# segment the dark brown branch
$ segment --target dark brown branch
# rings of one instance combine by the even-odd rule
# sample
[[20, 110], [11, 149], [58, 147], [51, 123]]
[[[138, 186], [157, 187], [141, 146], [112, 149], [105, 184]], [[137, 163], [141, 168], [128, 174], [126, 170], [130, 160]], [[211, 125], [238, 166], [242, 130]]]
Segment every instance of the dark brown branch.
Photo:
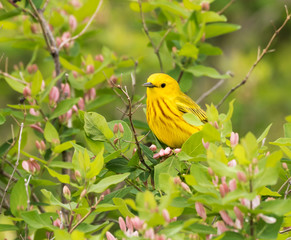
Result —
[[276, 30], [265, 47], [261, 53], [259, 50], [257, 58], [253, 65], [251, 67], [243, 80], [229, 91], [216, 106], [216, 108], [219, 108], [224, 102], [228, 97], [230, 95], [239, 88], [247, 82], [251, 74], [257, 65], [262, 59], [269, 51], [271, 45], [274, 40], [285, 26], [290, 19], [291, 18], [291, 14], [289, 14], [288, 10], [286, 5], [285, 4], [286, 14], [286, 18], [282, 25]]

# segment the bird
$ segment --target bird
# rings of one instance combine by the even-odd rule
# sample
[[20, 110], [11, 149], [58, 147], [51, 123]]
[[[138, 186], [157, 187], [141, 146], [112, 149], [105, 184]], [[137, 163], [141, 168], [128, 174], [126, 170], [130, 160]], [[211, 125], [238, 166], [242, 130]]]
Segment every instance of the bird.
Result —
[[161, 73], [154, 73], [148, 77], [147, 82], [142, 85], [147, 88], [146, 115], [148, 124], [151, 130], [160, 141], [172, 148], [180, 148], [187, 139], [193, 134], [199, 131], [203, 128], [203, 125], [199, 126], [195, 126], [188, 123], [184, 120], [183, 115], [186, 113], [192, 113], [196, 115], [202, 123], [207, 123], [207, 117], [205, 111], [198, 106], [191, 98], [181, 91], [180, 87], [177, 81], [167, 74]]

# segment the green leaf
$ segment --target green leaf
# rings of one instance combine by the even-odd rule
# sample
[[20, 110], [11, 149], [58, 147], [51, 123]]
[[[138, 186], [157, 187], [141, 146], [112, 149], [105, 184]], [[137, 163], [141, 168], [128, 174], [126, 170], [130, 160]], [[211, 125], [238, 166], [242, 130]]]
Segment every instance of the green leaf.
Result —
[[199, 11], [201, 10], [201, 5], [199, 4], [194, 4], [192, 1], [188, 0], [183, 0], [183, 3], [185, 7], [186, 8], [190, 10]]
[[106, 80], [106, 76], [110, 76], [114, 74], [113, 68], [105, 68], [100, 71], [95, 73], [89, 81], [85, 83], [84, 87], [86, 88], [84, 89], [89, 89], [94, 87], [98, 84], [104, 82]]
[[73, 169], [73, 164], [70, 162], [57, 161], [53, 161], [48, 165], [52, 168], [60, 168], [69, 169]]
[[217, 232], [218, 231], [214, 228], [210, 226], [204, 225], [198, 223], [194, 223], [194, 224], [189, 225], [191, 226], [186, 227], [186, 230], [188, 230], [195, 233], [206, 234], [216, 234]]
[[59, 57], [61, 65], [65, 68], [72, 71], [75, 71], [81, 74], [84, 74], [84, 71], [78, 67], [72, 64], [64, 58], [60, 57]]
[[37, 72], [33, 75], [31, 89], [31, 94], [34, 96], [38, 94], [40, 93], [38, 92], [40, 92], [43, 79], [41, 72], [38, 69]]
[[68, 112], [74, 105], [78, 103], [79, 99], [80, 98], [69, 98], [71, 99], [66, 99], [61, 101], [58, 103], [56, 108], [52, 114], [49, 119], [51, 120], [52, 119], [59, 117], [59, 116], [64, 114]]
[[46, 200], [48, 200], [49, 204], [54, 206], [58, 206], [64, 208], [68, 210], [74, 209], [77, 205], [76, 203], [72, 202], [69, 204], [64, 204], [55, 197], [52, 192], [48, 191], [45, 189], [41, 189], [42, 194], [45, 196]]
[[106, 167], [107, 169], [116, 173], [123, 173], [132, 172], [135, 168], [129, 166], [129, 161], [123, 158], [117, 158], [110, 161], [106, 164]]
[[48, 121], [47, 120], [44, 131], [44, 135], [45, 139], [49, 142], [54, 142], [52, 143], [58, 142], [58, 143], [60, 142], [59, 135], [57, 131], [53, 125]]
[[3, 125], [6, 121], [6, 120], [5, 116], [1, 113], [0, 114], [0, 125]]
[[104, 178], [96, 184], [93, 184], [93, 185], [89, 187], [88, 193], [93, 192], [97, 193], [101, 193], [105, 191], [109, 186], [119, 183], [125, 180], [130, 174], [131, 173], [123, 173], [125, 174], [114, 175]]
[[1, 12], [0, 17], [0, 21], [2, 21], [6, 19], [11, 18], [20, 14], [22, 11], [20, 8], [16, 8], [11, 11], [7, 12], [2, 13], [4, 12]]
[[126, 216], [130, 217], [134, 217], [135, 215], [129, 211], [129, 210], [124, 200], [120, 198], [113, 198], [113, 201], [116, 206], [118, 206], [118, 209], [124, 218], [128, 217]]
[[205, 149], [202, 143], [202, 135], [201, 131], [198, 132], [193, 134], [182, 146], [182, 151], [186, 153], [189, 156], [193, 158], [195, 158], [199, 161], [202, 160], [198, 157], [201, 155], [206, 153]]
[[180, 51], [179, 50], [179, 55], [182, 56], [193, 58], [195, 60], [197, 59], [199, 50], [198, 49], [196, 46], [188, 42], [189, 43], [184, 44]]
[[226, 164], [219, 161], [216, 160], [218, 159], [208, 159], [207, 161], [209, 165], [218, 176], [226, 176], [232, 178], [236, 178], [237, 174], [237, 171], [232, 167], [228, 167]]
[[241, 143], [243, 146], [246, 152], [246, 157], [249, 159], [253, 159], [253, 157], [255, 157], [258, 147], [257, 139], [255, 137], [250, 131], [241, 141]]
[[21, 93], [22, 95], [23, 93], [23, 89], [24, 91], [25, 86], [22, 82], [21, 84], [20, 82], [15, 80], [8, 77], [4, 77], [5, 80], [11, 88], [17, 92]]
[[132, 132], [127, 123], [121, 120], [115, 120], [108, 123], [109, 128], [113, 131], [113, 129], [115, 124], [122, 124], [124, 131], [124, 133], [122, 133], [118, 132], [116, 136], [116, 137], [120, 138], [119, 142], [117, 143], [122, 152], [124, 152], [128, 149], [131, 144], [133, 135], [132, 136]]
[[240, 26], [235, 24], [225, 23], [210, 23], [212, 24], [208, 24], [205, 26], [205, 30], [206, 38], [210, 38], [218, 36], [232, 32], [240, 29]]
[[[155, 7], [150, 4], [152, 3], [148, 2], [142, 2], [142, 8], [143, 12], [148, 12], [154, 10]], [[132, 10], [136, 12], [140, 12], [140, 8], [138, 3], [136, 2], [130, 2], [130, 6], [131, 10]]]
[[[106, 221], [101, 224], [99, 225], [93, 225], [85, 223], [82, 223], [76, 228], [80, 231], [86, 234], [91, 234], [98, 231], [103, 228], [109, 224], [109, 221]], [[99, 204], [97, 207], [98, 208]]]
[[146, 146], [140, 143], [140, 146], [143, 153], [144, 153], [148, 160], [154, 164], [157, 164], [158, 162], [157, 160], [153, 158], [153, 152]]
[[272, 125], [271, 123], [269, 126], [268, 124], [268, 126], [260, 136], [257, 140], [257, 143], [259, 143], [265, 138], [266, 138], [267, 135]]
[[0, 232], [9, 231], [15, 231], [19, 230], [17, 226], [13, 225], [5, 224], [0, 224]]
[[58, 153], [60, 153], [69, 149], [73, 147], [72, 143], [74, 143], [77, 141], [75, 140], [71, 141], [68, 141], [56, 146], [53, 148], [53, 152]]
[[86, 173], [86, 178], [89, 179], [94, 177], [98, 175], [102, 169], [104, 164], [103, 154], [103, 150], [97, 154], [95, 158], [89, 165], [89, 169]]
[[268, 196], [281, 197], [281, 195], [277, 192], [275, 192], [266, 187], [263, 187], [262, 190], [260, 190], [258, 194], [261, 196]]
[[267, 201], [261, 202], [261, 204], [254, 210], [258, 210], [255, 212], [258, 212], [268, 214], [274, 214], [278, 216], [283, 216], [287, 213], [291, 211], [291, 200], [289, 199], [284, 199], [286, 200], [280, 199], [275, 199], [277, 200]]
[[62, 73], [57, 76], [57, 77], [50, 81], [49, 85], [45, 87], [44, 91], [41, 93], [40, 98], [40, 102], [42, 102], [48, 95], [53, 86], [55, 86], [57, 81], [62, 78], [65, 73], [66, 72], [62, 72]]
[[92, 101], [90, 102], [86, 105], [86, 109], [87, 111], [91, 111], [103, 106], [111, 102], [116, 100], [116, 97], [112, 95], [108, 94], [103, 94], [105, 95], [102, 95], [98, 97]]
[[24, 178], [20, 178], [14, 186], [13, 186], [10, 197], [10, 208], [13, 215], [19, 217], [21, 212], [24, 211], [26, 211], [27, 205], [27, 195], [25, 187], [25, 183]]
[[84, 124], [84, 129], [86, 133], [87, 136], [93, 140], [98, 141], [104, 141], [108, 140], [114, 136], [107, 123], [105, 118], [101, 115], [97, 113], [93, 112], [86, 112], [84, 116], [85, 126]]
[[203, 20], [205, 23], [216, 22], [226, 22], [227, 20], [227, 18], [225, 16], [212, 11], [207, 11], [200, 13], [202, 14]]
[[285, 123], [283, 126], [284, 130], [284, 134], [285, 138], [291, 138], [291, 123]]
[[274, 142], [270, 142], [270, 144], [280, 146], [291, 146], [291, 138], [280, 138], [278, 139]]
[[168, 173], [170, 176], [175, 177], [177, 176], [181, 169], [181, 165], [180, 161], [178, 161], [177, 157], [173, 156], [168, 158], [164, 161], [165, 162], [160, 163], [154, 167], [154, 179], [156, 188], [160, 188], [161, 187], [159, 184], [159, 176], [163, 173]]
[[58, 215], [55, 213], [46, 213], [40, 214], [38, 211], [34, 210], [33, 211], [29, 211], [21, 213], [21, 216], [25, 222], [33, 228], [36, 229], [45, 228], [52, 231], [55, 229], [57, 229], [57, 227], [53, 226], [51, 222], [50, 216], [54, 217], [55, 219]]
[[208, 43], [203, 43], [201, 44], [200, 44], [199, 48], [199, 52], [200, 54], [204, 54], [209, 56], [216, 55], [220, 55], [224, 52], [218, 47], [216, 47]]
[[246, 152], [244, 147], [240, 144], [239, 144], [235, 146], [234, 151], [234, 155], [239, 164], [244, 165], [246, 165], [250, 163], [250, 161], [246, 156]]
[[209, 123], [207, 123], [203, 126], [202, 130], [201, 130], [204, 142], [220, 141], [221, 137], [220, 139], [220, 134], [218, 130], [213, 126]]
[[70, 176], [68, 175], [63, 175], [51, 169], [46, 166], [45, 167], [48, 171], [51, 176], [54, 177], [55, 177], [62, 183], [70, 184]]
[[196, 115], [192, 113], [187, 113], [183, 114], [183, 119], [188, 123], [194, 126], [200, 126], [204, 124], [204, 123], [201, 122], [197, 115]]
[[196, 66], [192, 66], [184, 70], [187, 72], [188, 72], [192, 73], [194, 76], [198, 77], [205, 76], [218, 79], [226, 79], [230, 77], [228, 74], [223, 74], [223, 75], [219, 73], [216, 69], [202, 65], [194, 65]]

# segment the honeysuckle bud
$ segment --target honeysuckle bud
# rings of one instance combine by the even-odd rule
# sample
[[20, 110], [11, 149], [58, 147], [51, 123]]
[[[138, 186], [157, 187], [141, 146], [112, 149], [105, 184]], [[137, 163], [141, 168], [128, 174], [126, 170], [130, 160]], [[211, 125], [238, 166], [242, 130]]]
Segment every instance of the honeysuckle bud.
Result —
[[89, 74], [95, 73], [94, 72], [95, 70], [94, 65], [90, 64], [88, 65], [87, 65], [86, 69], [86, 73]]
[[172, 47], [172, 51], [174, 54], [177, 53], [177, 48], [178, 47], [174, 46]]
[[214, 186], [218, 186], [219, 179], [217, 175], [216, 174], [212, 180], [213, 185], [214, 183]]
[[75, 179], [76, 177], [77, 181], [80, 181], [82, 177], [80, 171], [76, 170], [75, 171]]
[[180, 177], [176, 176], [178, 177], [175, 177], [173, 180], [174, 184], [180, 185], [181, 184], [181, 180]]
[[212, 168], [208, 167], [208, 169], [207, 169], [210, 176], [213, 176], [214, 174], [214, 170], [213, 172]]
[[62, 224], [61, 225], [61, 221], [58, 217], [54, 222], [53, 220], [53, 226], [60, 228], [60, 227]]
[[[63, 42], [68, 41], [66, 40], [71, 38], [71, 36], [70, 32], [64, 32], [61, 38], [61, 42]], [[62, 46], [67, 49], [72, 45], [72, 42], [67, 42]]]
[[53, 86], [49, 94], [49, 100], [51, 105], [55, 106], [55, 105], [59, 99], [60, 95], [59, 89], [55, 86]]
[[163, 234], [161, 235], [157, 235], [155, 236], [155, 240], [166, 240], [166, 236]]
[[63, 84], [61, 84], [61, 86], [62, 94], [66, 97], [64, 98], [69, 98], [71, 95], [70, 85], [67, 83]]
[[226, 227], [224, 222], [222, 221], [217, 221], [215, 225], [216, 225], [217, 229], [217, 235], [220, 235], [224, 232], [228, 231], [228, 228]]
[[72, 74], [74, 78], [78, 78], [78, 72], [74, 71], [72, 71]]
[[227, 212], [222, 210], [222, 211], [219, 212], [221, 217], [226, 224], [230, 226], [234, 226], [234, 222], [233, 221], [227, 213]]
[[29, 111], [30, 114], [34, 116], [39, 116], [39, 111], [37, 111], [33, 108], [30, 108]]
[[33, 169], [33, 173], [38, 173], [40, 170], [40, 166], [35, 159], [31, 158], [30, 159], [29, 161]]
[[38, 70], [38, 66], [36, 64], [32, 64], [32, 65], [27, 66], [27, 70], [29, 74], [33, 74], [34, 73]]
[[72, 31], [76, 31], [75, 30], [77, 27], [77, 20], [75, 16], [74, 15], [70, 15], [69, 18], [69, 25]]
[[222, 198], [223, 197], [226, 195], [226, 194], [224, 186], [221, 184], [219, 186], [219, 190]]
[[78, 107], [75, 105], [74, 104], [71, 110], [76, 113], [78, 113]]
[[202, 2], [201, 5], [202, 10], [205, 11], [209, 11], [210, 7], [210, 3], [208, 2]]
[[205, 209], [202, 203], [198, 202], [195, 202], [195, 208], [198, 215], [205, 221], [207, 217]]
[[243, 214], [240, 209], [236, 206], [234, 208], [234, 212], [241, 225], [242, 227], [244, 222], [244, 218]]
[[23, 161], [22, 163], [22, 167], [25, 171], [30, 172], [31, 171], [30, 166], [28, 162], [29, 161]]
[[131, 221], [130, 217], [127, 216], [126, 219], [126, 225], [129, 231], [132, 232], [133, 232], [133, 225]]
[[148, 239], [152, 239], [151, 240], [155, 238], [155, 234], [153, 228], [149, 228], [151, 229], [146, 230], [144, 236], [144, 238]]
[[126, 225], [124, 219], [122, 217], [118, 217], [120, 218], [118, 219], [120, 228], [123, 232], [126, 232]]
[[190, 192], [191, 192], [189, 187], [186, 183], [182, 182], [181, 181], [181, 186], [185, 191]]
[[38, 125], [36, 124], [31, 124], [30, 127], [35, 130], [41, 133], [44, 133], [43, 129]]
[[65, 185], [63, 188], [63, 194], [66, 199], [69, 200], [71, 199], [71, 193], [69, 188]]
[[85, 189], [81, 192], [80, 196], [80, 200], [81, 199], [85, 197], [87, 193], [87, 190]]
[[38, 28], [37, 24], [31, 24], [30, 27], [32, 33], [35, 34], [38, 32]]
[[205, 142], [203, 138], [202, 139], [202, 143], [205, 149], [208, 149], [210, 144], [208, 143], [210, 142]]
[[104, 60], [104, 58], [102, 54], [98, 54], [100, 55], [96, 55], [95, 58], [96, 61], [103, 62]]
[[71, 0], [70, 3], [74, 8], [78, 8], [81, 7], [81, 2], [80, 4], [79, 0]]
[[107, 230], [106, 235], [107, 240], [118, 240], [108, 231]]
[[114, 145], [116, 145], [119, 140], [119, 138], [115, 138], [113, 141]]
[[118, 124], [116, 124], [118, 123], [114, 124], [113, 129], [113, 133], [116, 134], [118, 133]]
[[163, 209], [162, 212], [163, 217], [166, 222], [169, 223], [171, 222], [170, 215], [167, 209]]
[[28, 97], [31, 96], [31, 90], [29, 86], [25, 86], [23, 90], [23, 93], [24, 97]]
[[153, 156], [154, 159], [158, 159], [160, 157], [160, 153], [155, 153]]
[[80, 98], [77, 105], [79, 106], [77, 107], [81, 110], [85, 110], [85, 102], [83, 98]]
[[175, 149], [174, 150], [174, 151], [176, 154], [180, 152], [181, 152], [181, 148], [177, 148]]
[[247, 177], [245, 173], [241, 171], [238, 171], [237, 174], [238, 180], [241, 182], [246, 182], [247, 181]]
[[118, 128], [120, 132], [120, 133], [124, 133], [124, 129], [122, 123], [120, 123], [118, 124]]
[[158, 150], [157, 149], [156, 145], [152, 144], [149, 148], [150, 150], [154, 152], [154, 151]]
[[237, 164], [236, 160], [234, 159], [230, 161], [229, 160], [228, 165], [230, 167], [235, 167]]
[[236, 190], [237, 186], [236, 179], [231, 179], [229, 182], [229, 187], [230, 191], [232, 191]]
[[169, 147], [167, 147], [164, 151], [165, 155], [169, 155], [172, 151], [173, 150]]
[[283, 169], [288, 170], [288, 166], [286, 162], [282, 162], [282, 165]]
[[109, 83], [111, 87], [114, 87], [117, 82], [118, 78], [114, 75], [112, 75], [109, 79]]
[[144, 221], [142, 220], [137, 216], [133, 217], [135, 218], [131, 218], [131, 221], [133, 225], [134, 229], [139, 230], [143, 229], [144, 225]]
[[278, 220], [276, 218], [264, 215], [264, 214], [261, 213], [256, 216], [262, 219], [262, 220], [269, 224], [273, 224]]
[[159, 152], [159, 154], [161, 157], [166, 155], [165, 152], [164, 148], [163, 150], [162, 148]]
[[221, 179], [221, 183], [226, 183], [226, 176], [222, 176]]
[[91, 101], [89, 100], [94, 100], [96, 96], [96, 92], [95, 88], [92, 88], [90, 89], [85, 93], [84, 98], [86, 102]]
[[230, 139], [230, 143], [231, 147], [235, 147], [237, 145], [239, 141], [239, 137], [238, 133], [232, 132], [231, 135]]
[[23, 169], [31, 174], [34, 174], [39, 172], [40, 170], [40, 165], [34, 160], [36, 159], [31, 158], [28, 160], [26, 160], [22, 162], [22, 165]]
[[41, 145], [39, 141], [37, 140], [36, 139], [35, 144], [37, 149], [40, 150], [41, 150]]
[[217, 121], [214, 122], [214, 127], [217, 129], [219, 129], [219, 126]]

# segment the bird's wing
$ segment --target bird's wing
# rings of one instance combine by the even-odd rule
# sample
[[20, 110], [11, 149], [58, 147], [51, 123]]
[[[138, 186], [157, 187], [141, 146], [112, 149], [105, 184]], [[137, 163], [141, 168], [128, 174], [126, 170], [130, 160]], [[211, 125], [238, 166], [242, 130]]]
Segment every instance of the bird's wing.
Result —
[[200, 120], [202, 122], [207, 122], [207, 117], [205, 112], [189, 97], [187, 95], [183, 94], [182, 96], [179, 96], [175, 98], [175, 102], [177, 107], [180, 112], [185, 113], [192, 113], [196, 115]]

